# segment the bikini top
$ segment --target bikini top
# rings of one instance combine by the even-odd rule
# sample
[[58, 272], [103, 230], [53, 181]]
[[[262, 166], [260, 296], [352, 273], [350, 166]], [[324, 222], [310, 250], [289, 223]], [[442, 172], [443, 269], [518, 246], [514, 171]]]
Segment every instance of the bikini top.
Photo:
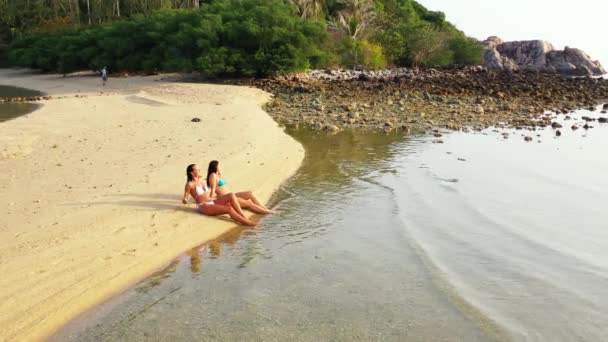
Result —
[[218, 181], [217, 186], [219, 187], [223, 186], [227, 184], [227, 181], [221, 179], [219, 175], [220, 174], [214, 173], [219, 180]]
[[201, 195], [205, 193], [207, 191], [207, 187], [204, 185], [201, 186], [200, 184], [196, 186], [195, 190], [197, 195]]

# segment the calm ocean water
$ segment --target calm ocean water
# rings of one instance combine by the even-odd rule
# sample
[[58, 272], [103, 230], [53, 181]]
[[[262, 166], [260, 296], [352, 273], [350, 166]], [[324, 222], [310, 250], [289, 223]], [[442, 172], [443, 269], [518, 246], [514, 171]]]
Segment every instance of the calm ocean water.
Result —
[[[40, 107], [40, 105], [35, 103], [19, 102], [9, 102], [7, 103], [0, 103], [0, 122], [6, 121], [31, 112]], [[39, 96], [43, 94], [43, 93], [33, 90], [22, 88], [0, 85], [0, 98], [5, 97]]]
[[[608, 334], [608, 160], [604, 153], [608, 142], [608, 124], [591, 123], [593, 130], [569, 129], [574, 122], [581, 123], [580, 115], [601, 116], [583, 110], [566, 122], [559, 138], [551, 128], [539, 131], [492, 130], [476, 133], [450, 133], [441, 138], [444, 144], [432, 143], [433, 138], [346, 132], [333, 136], [302, 131], [291, 132], [306, 147], [307, 155], [301, 170], [274, 199], [281, 214], [265, 218], [255, 230], [235, 230], [217, 240], [190, 251], [162, 271], [67, 326], [53, 339], [86, 341], [141, 340], [306, 340], [477, 341], [500, 340], [559, 341], [600, 341]], [[522, 135], [534, 136], [534, 142], [525, 142]]]

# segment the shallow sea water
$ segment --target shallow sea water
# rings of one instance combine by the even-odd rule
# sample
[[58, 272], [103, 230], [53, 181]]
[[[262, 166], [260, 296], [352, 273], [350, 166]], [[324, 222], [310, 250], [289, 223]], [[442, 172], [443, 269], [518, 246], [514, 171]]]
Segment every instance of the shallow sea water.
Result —
[[[574, 122], [581, 123], [581, 115], [597, 117], [601, 114], [581, 111], [563, 125], [561, 138], [551, 128], [538, 131], [494, 130], [472, 133], [450, 133], [442, 136], [443, 144], [433, 143], [434, 138], [348, 132], [330, 136], [302, 130], [289, 132], [305, 146], [307, 155], [300, 170], [273, 198], [279, 214], [264, 218], [256, 229], [238, 229], [190, 251], [148, 279], [69, 324], [52, 339], [81, 341], [284, 340], [488, 341], [495, 340], [564, 341], [600, 341], [608, 334], [608, 179], [608, 159], [604, 152], [608, 143], [608, 125], [592, 122], [593, 130], [569, 129]], [[534, 136], [534, 142], [524, 142], [523, 135]], [[511, 134], [504, 140], [502, 132]]]
[[[5, 103], [0, 103], [0, 122], [6, 121], [31, 112], [39, 108], [41, 106], [37, 103], [19, 102], [7, 102]], [[44, 94], [43, 93], [33, 90], [23, 88], [1, 85], [0, 86], [0, 98], [5, 97], [39, 96]]]

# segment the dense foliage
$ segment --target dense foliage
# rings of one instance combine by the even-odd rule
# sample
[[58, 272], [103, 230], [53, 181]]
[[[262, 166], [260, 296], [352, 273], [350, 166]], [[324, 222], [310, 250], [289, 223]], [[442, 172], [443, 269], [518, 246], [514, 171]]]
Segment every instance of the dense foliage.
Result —
[[380, 28], [377, 39], [381, 41], [388, 55], [396, 64], [403, 65], [426, 66], [440, 66], [478, 64], [482, 63], [483, 49], [478, 41], [467, 37], [464, 33], [458, 30], [451, 24], [445, 20], [445, 15], [441, 12], [431, 12], [413, 0], [383, 0], [380, 9], [381, 17], [378, 23]]
[[111, 70], [151, 71], [156, 70], [185, 71], [198, 70], [210, 76], [225, 75], [263, 75], [271, 73], [309, 68], [324, 61], [324, 53], [320, 47], [326, 37], [326, 28], [321, 22], [305, 20], [293, 15], [293, 9], [280, 0], [225, 0], [203, 5], [202, 10], [166, 10], [158, 11], [149, 16], [138, 15], [126, 20], [78, 31], [36, 34], [17, 41], [11, 47], [9, 58], [14, 64], [47, 70], [66, 72], [82, 69], [99, 69], [105, 65]]
[[107, 65], [110, 70], [149, 71], [157, 70], [176, 71], [199, 71], [211, 76], [228, 75], [262, 75], [329, 65], [375, 69], [391, 66], [449, 66], [481, 63], [483, 50], [478, 42], [470, 38], [446, 21], [444, 13], [429, 11], [413, 0], [118, 0], [0, 0], [0, 60], [8, 47], [11, 64], [51, 71], [68, 72], [83, 69], [97, 69]]

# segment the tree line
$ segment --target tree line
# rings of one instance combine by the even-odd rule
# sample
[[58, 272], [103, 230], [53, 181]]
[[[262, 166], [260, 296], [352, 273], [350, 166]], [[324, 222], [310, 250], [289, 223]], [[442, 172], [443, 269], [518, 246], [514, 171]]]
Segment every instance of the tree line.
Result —
[[480, 44], [467, 36], [446, 20], [442, 12], [429, 11], [414, 0], [91, 0], [0, 0], [0, 55], [3, 50], [12, 64], [50, 71], [67, 72], [84, 68], [94, 69], [106, 64], [113, 70], [147, 71], [156, 70], [179, 71], [199, 71], [213, 76], [230, 75], [260, 75], [325, 66], [337, 66], [375, 69], [390, 66], [441, 66], [475, 64], [481, 63], [483, 50]]

